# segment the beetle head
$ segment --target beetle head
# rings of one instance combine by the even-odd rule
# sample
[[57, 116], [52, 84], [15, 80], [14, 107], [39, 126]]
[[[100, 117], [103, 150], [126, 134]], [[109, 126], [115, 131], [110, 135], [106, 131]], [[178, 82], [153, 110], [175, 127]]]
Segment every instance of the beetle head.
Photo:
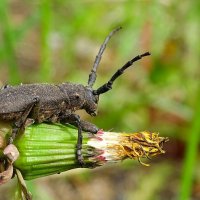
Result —
[[85, 101], [83, 107], [83, 109], [85, 109], [87, 113], [91, 115], [92, 116], [96, 116], [97, 114], [97, 108], [99, 99], [99, 95], [95, 95], [93, 94], [93, 90], [90, 88], [86, 87], [85, 94]]

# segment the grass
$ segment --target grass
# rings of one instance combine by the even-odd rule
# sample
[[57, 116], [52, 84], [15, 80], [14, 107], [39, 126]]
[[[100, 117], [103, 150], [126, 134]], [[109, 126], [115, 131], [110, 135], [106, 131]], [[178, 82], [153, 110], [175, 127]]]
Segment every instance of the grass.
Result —
[[189, 132], [187, 141], [187, 145], [184, 162], [183, 163], [183, 169], [181, 183], [180, 194], [179, 199], [182, 200], [186, 200], [190, 199], [192, 192], [193, 185], [195, 178], [195, 172], [198, 160], [198, 148], [200, 140], [200, 106], [199, 102], [200, 98], [200, 89], [198, 92], [198, 97], [196, 101], [196, 106], [195, 108], [196, 112], [192, 123], [191, 124], [191, 128], [187, 131]]
[[17, 61], [15, 53], [14, 36], [13, 37], [12, 27], [10, 21], [10, 14], [8, 4], [6, 0], [2, 0], [0, 4], [0, 14], [2, 31], [3, 49], [2, 53], [4, 56], [6, 64], [7, 64], [10, 76], [9, 77], [9, 81], [10, 83], [15, 84], [20, 83], [19, 73]]
[[50, 39], [52, 19], [52, 5], [51, 1], [47, 0], [42, 0], [40, 4], [40, 17], [41, 25], [40, 23], [41, 37], [41, 64], [39, 73], [40, 75], [40, 80], [44, 82], [47, 82], [51, 80], [52, 70], [51, 56]]

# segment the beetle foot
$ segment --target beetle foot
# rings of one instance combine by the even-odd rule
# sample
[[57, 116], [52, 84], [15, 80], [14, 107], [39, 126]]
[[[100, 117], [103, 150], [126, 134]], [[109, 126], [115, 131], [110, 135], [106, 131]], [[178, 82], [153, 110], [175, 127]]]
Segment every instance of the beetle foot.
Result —
[[84, 164], [84, 159], [82, 154], [81, 149], [79, 145], [77, 145], [77, 149], [76, 154], [77, 160], [81, 167], [83, 167], [85, 163]]
[[17, 133], [19, 130], [20, 129], [16, 127], [12, 129], [12, 133], [10, 137], [8, 139], [8, 145], [13, 143], [13, 142], [16, 137]]
[[14, 140], [11, 135], [8, 139], [8, 145], [13, 143]]

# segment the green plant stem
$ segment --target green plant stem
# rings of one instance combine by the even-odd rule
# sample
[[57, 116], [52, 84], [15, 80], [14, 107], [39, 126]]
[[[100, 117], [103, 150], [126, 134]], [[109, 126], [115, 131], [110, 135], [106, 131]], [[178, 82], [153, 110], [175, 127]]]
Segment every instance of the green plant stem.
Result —
[[180, 190], [180, 194], [179, 199], [182, 200], [186, 200], [190, 199], [191, 195], [192, 187], [194, 179], [194, 176], [195, 172], [194, 172], [196, 164], [197, 157], [198, 151], [198, 146], [200, 139], [200, 102], [199, 104], [200, 96], [200, 89], [198, 92], [198, 97], [196, 103], [196, 112], [193, 121], [192, 126], [190, 130], [187, 139], [188, 137], [188, 140], [185, 157], [183, 165], [183, 171]]
[[42, 0], [41, 3], [40, 8], [41, 26], [41, 62], [40, 75], [40, 79], [44, 82], [46, 82], [50, 80], [51, 78], [51, 54], [50, 56], [51, 52], [49, 41], [50, 37], [51, 24], [52, 20], [52, 15], [51, 4], [52, 4], [51, 0]]

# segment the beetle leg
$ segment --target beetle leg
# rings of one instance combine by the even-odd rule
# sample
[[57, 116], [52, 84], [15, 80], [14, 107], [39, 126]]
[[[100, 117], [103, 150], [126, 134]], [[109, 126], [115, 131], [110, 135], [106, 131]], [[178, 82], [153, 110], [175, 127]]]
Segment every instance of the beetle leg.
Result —
[[[83, 131], [95, 134], [98, 132], [99, 128], [95, 125], [87, 121], [86, 121], [79, 119], [80, 124], [82, 131]], [[64, 124], [65, 123], [71, 123], [69, 124], [76, 126], [77, 128], [77, 125], [75, 121], [70, 121], [72, 120], [68, 119], [70, 117], [65, 118]], [[69, 116], [71, 116], [70, 114]]]
[[12, 144], [16, 136], [21, 129], [24, 128], [27, 118], [30, 113], [38, 103], [39, 101], [39, 97], [38, 99], [37, 97], [33, 99], [33, 102], [29, 104], [22, 115], [18, 120], [14, 122], [12, 132], [10, 138], [9, 136], [8, 144]]
[[83, 131], [95, 134], [98, 132], [99, 128], [95, 127], [97, 126], [89, 122], [82, 120], [80, 120], [80, 124]]
[[77, 159], [80, 165], [83, 167], [84, 163], [84, 162], [81, 150], [82, 150], [82, 130], [81, 125], [80, 116], [72, 113], [73, 114], [67, 114], [67, 115], [65, 114], [61, 116], [60, 117], [60, 122], [64, 124], [69, 123], [76, 126], [78, 128], [78, 132], [77, 147], [76, 145], [77, 150], [76, 153]]

